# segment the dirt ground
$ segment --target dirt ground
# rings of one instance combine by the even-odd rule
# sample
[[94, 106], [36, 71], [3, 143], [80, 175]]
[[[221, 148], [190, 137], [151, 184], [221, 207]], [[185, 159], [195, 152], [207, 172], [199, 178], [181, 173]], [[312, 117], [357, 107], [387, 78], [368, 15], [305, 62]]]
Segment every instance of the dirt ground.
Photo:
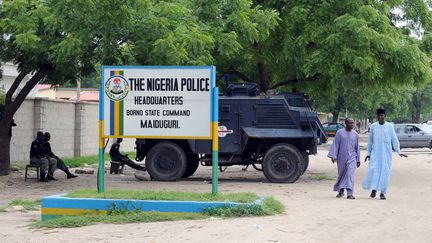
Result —
[[[282, 202], [286, 208], [285, 214], [279, 216], [226, 219], [211, 219], [205, 220], [126, 224], [120, 225], [97, 225], [67, 229], [31, 229], [28, 225], [40, 217], [40, 212], [0, 212], [0, 242], [225, 242], [432, 242], [432, 209], [432, 151], [428, 149], [415, 149], [405, 150], [410, 158], [406, 159], [394, 156], [393, 175], [386, 201], [369, 198], [369, 192], [361, 188], [362, 179], [365, 175], [367, 166], [363, 164], [356, 172], [355, 200], [340, 199], [336, 198], [332, 188], [337, 173], [336, 168], [326, 157], [328, 147], [321, 147], [318, 155], [311, 157], [310, 168], [295, 184], [276, 184], [268, 183], [262, 174], [251, 167], [245, 172], [240, 166], [228, 168], [225, 173], [220, 173], [219, 192], [253, 192], [265, 196], [273, 196]], [[81, 175], [77, 178], [67, 180], [63, 172], [57, 172], [58, 181], [47, 183], [39, 183], [32, 179], [25, 182], [23, 172], [14, 172], [8, 176], [0, 177], [0, 185], [1, 191], [0, 206], [6, 205], [13, 199], [38, 199], [44, 196], [67, 192], [80, 188], [96, 188], [96, 175]], [[125, 175], [106, 175], [106, 188], [169, 190], [207, 192], [211, 192], [211, 167], [201, 167], [193, 177], [177, 182], [165, 182], [139, 181], [134, 178], [132, 169], [125, 169]], [[333, 180], [318, 180], [321, 174]]]

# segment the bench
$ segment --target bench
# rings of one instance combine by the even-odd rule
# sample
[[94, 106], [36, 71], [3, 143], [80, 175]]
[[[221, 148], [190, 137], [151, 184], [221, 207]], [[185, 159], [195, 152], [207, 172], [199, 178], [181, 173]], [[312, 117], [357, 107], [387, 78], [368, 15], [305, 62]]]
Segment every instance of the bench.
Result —
[[[26, 165], [25, 174], [25, 180], [26, 182], [27, 178], [31, 179], [37, 179], [39, 182], [40, 178], [40, 165], [32, 164], [28, 164]], [[34, 177], [32, 178], [28, 177], [28, 173], [29, 169], [31, 170], [36, 169], [36, 171], [37, 177], [35, 178]]]

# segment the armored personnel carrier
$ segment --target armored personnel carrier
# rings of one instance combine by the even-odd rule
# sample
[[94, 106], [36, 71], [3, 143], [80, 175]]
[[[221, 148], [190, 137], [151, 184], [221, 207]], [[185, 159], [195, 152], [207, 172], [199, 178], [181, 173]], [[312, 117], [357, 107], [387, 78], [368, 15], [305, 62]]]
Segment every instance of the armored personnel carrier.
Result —
[[[270, 182], [281, 183], [294, 183], [306, 170], [309, 163], [309, 155], [317, 153], [317, 145], [326, 142], [327, 138], [320, 122], [307, 97], [300, 93], [285, 93], [260, 96], [258, 85], [251, 83], [243, 83], [241, 84], [229, 84], [224, 95], [219, 97], [219, 166], [246, 165], [253, 165], [257, 170], [262, 170], [265, 176]], [[194, 174], [199, 165], [212, 166], [211, 155], [212, 151], [211, 141], [203, 140], [172, 140], [150, 139], [137, 139], [136, 143], [137, 155], [136, 161], [141, 161], [145, 158], [147, 170], [153, 180], [175, 180], [188, 177]]]

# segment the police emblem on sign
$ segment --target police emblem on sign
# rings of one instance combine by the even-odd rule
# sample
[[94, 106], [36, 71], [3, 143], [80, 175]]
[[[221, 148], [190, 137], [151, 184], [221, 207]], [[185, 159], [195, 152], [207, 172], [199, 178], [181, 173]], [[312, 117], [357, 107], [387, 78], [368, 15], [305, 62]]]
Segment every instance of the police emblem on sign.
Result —
[[105, 92], [106, 94], [111, 100], [116, 101], [120, 101], [124, 99], [127, 95], [129, 92], [129, 85], [127, 81], [123, 76], [119, 75], [116, 75], [112, 76], [106, 81], [105, 86]]

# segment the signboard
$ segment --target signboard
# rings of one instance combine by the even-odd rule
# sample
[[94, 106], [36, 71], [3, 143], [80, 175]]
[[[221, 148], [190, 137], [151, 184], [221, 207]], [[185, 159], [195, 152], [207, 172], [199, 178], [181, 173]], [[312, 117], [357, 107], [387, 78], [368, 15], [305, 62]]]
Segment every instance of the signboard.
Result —
[[212, 91], [215, 86], [215, 68], [206, 66], [190, 67], [158, 66], [144, 66], [140, 67], [126, 66], [103, 66], [102, 71], [102, 82], [101, 99], [102, 105], [101, 109], [103, 122], [102, 127], [103, 133], [102, 137], [145, 138], [176, 138], [211, 139], [212, 99]]

